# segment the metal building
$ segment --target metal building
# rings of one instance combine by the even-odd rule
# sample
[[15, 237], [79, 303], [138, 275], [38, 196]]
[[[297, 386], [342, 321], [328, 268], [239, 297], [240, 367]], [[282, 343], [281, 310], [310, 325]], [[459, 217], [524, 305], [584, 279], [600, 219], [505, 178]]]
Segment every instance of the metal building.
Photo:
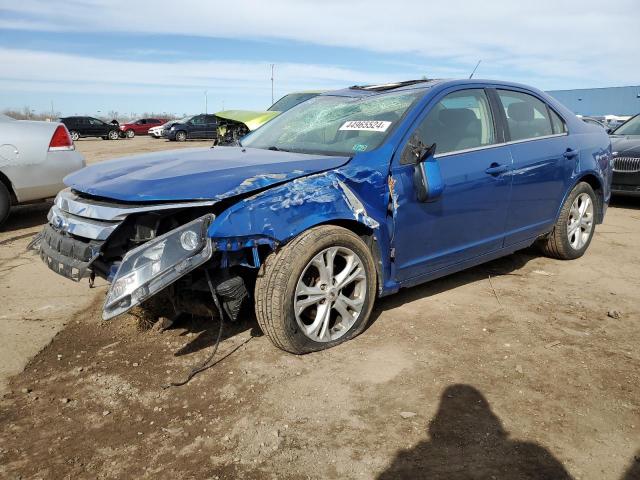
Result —
[[565, 90], [548, 91], [547, 93], [555, 98], [577, 114], [588, 116], [621, 115], [621, 116], [634, 115], [640, 112], [640, 85], [634, 86]]

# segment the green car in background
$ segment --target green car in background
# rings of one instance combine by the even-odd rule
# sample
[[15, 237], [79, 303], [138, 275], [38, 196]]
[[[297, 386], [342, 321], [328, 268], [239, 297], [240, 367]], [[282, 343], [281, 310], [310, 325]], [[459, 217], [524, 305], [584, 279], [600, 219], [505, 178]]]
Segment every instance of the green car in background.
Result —
[[283, 112], [288, 110], [301, 103], [324, 92], [321, 91], [304, 91], [291, 93], [284, 96], [277, 101], [265, 111], [231, 110], [222, 111], [215, 114], [218, 121], [218, 139], [217, 143], [221, 145], [231, 145], [236, 144], [238, 140], [250, 132], [256, 129]]

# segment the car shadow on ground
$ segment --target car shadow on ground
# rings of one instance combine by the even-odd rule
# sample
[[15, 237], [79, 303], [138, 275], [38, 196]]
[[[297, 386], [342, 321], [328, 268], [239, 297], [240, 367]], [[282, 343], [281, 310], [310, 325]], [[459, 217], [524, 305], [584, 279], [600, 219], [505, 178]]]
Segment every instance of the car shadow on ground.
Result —
[[428, 440], [421, 441], [413, 448], [399, 451], [387, 469], [376, 478], [380, 480], [405, 479], [453, 480], [477, 478], [488, 479], [547, 479], [559, 480], [572, 478], [560, 461], [556, 459], [550, 451], [537, 443], [510, 439], [508, 433], [482, 393], [471, 385], [456, 384], [448, 387], [443, 391], [437, 412], [427, 425]]
[[397, 293], [389, 296], [377, 299], [367, 328], [374, 324], [384, 311], [391, 310], [420, 299], [428, 297], [472, 283], [494, 277], [506, 275], [519, 275], [514, 272], [522, 268], [531, 260], [541, 256], [536, 248], [532, 247], [501, 258], [437, 279], [410, 288], [402, 289]]
[[[0, 227], [0, 232], [10, 232], [33, 227], [43, 225], [47, 222], [47, 214], [52, 205], [51, 201], [19, 206], [12, 208], [8, 218], [2, 227]], [[24, 237], [32, 235], [33, 234], [24, 234]]]
[[[532, 248], [489, 262], [485, 264], [420, 285], [403, 290], [393, 295], [376, 300], [367, 329], [374, 323], [384, 311], [395, 309], [405, 304], [471, 283], [491, 277], [514, 274], [513, 272], [523, 267], [528, 261], [539, 256], [536, 250]], [[198, 335], [173, 354], [177, 356], [188, 355], [206, 349], [214, 344], [218, 335], [219, 323], [218, 318], [195, 317], [190, 315], [183, 315], [172, 325], [171, 329], [182, 329], [180, 336], [187, 336], [194, 333]], [[250, 331], [250, 335], [255, 337], [263, 335], [249, 301], [244, 306], [237, 321], [233, 322], [225, 319], [221, 341], [234, 337], [246, 331]]]
[[[171, 328], [181, 329], [180, 337], [186, 337], [192, 334], [196, 334], [195, 338], [191, 339], [182, 347], [174, 353], [174, 356], [183, 356], [198, 352], [214, 345], [218, 336], [220, 325], [218, 316], [211, 318], [191, 316], [187, 314], [182, 316]], [[247, 331], [251, 337], [258, 337], [263, 335], [258, 325], [254, 315], [249, 308], [244, 308], [237, 320], [232, 322], [227, 319], [224, 322], [221, 338], [221, 342], [228, 339], [238, 336]]]
[[615, 196], [611, 198], [610, 207], [617, 208], [622, 208], [629, 209], [640, 210], [640, 197], [624, 196]]

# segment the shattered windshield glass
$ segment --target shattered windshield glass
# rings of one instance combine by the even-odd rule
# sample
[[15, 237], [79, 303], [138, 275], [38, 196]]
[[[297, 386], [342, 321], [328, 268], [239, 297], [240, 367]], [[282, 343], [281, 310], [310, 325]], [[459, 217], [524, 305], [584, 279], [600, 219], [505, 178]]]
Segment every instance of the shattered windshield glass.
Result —
[[380, 145], [401, 119], [412, 104], [424, 95], [425, 89], [417, 89], [363, 97], [349, 97], [324, 95], [310, 99], [275, 118], [242, 140], [242, 145], [246, 147], [307, 153], [318, 153], [340, 155], [352, 155], [358, 152], [370, 151]]

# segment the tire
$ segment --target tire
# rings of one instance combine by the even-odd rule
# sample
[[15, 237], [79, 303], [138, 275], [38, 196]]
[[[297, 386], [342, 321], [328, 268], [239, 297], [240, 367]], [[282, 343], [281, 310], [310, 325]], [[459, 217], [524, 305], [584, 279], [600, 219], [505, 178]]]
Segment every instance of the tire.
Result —
[[110, 130], [107, 138], [110, 140], [118, 140], [119, 138], [119, 132], [116, 130]]
[[550, 257], [565, 260], [569, 260], [581, 257], [589, 246], [594, 234], [598, 203], [595, 192], [587, 182], [580, 182], [575, 186], [566, 199], [561, 209], [560, 214], [553, 229], [547, 237], [539, 241], [539, 245], [543, 253]]
[[[303, 354], [332, 347], [353, 338], [364, 330], [368, 322], [376, 295], [376, 273], [374, 261], [369, 248], [362, 239], [349, 230], [336, 226], [319, 226], [304, 232], [279, 250], [269, 255], [259, 270], [255, 288], [255, 310], [259, 325], [275, 346], [290, 353]], [[317, 261], [326, 266], [331, 263], [334, 274], [324, 277], [316, 267]], [[334, 283], [342, 274], [350, 278], [352, 273], [358, 273], [350, 283]], [[309, 295], [300, 294], [301, 288], [313, 293]], [[337, 309], [338, 305], [347, 314], [341, 315]], [[336, 260], [325, 261], [331, 253]], [[296, 305], [299, 309], [299, 316], [295, 310]], [[345, 306], [354, 310], [344, 310]], [[329, 312], [325, 317], [321, 312]], [[330, 282], [322, 283], [331, 277]], [[353, 265], [359, 265], [354, 271]]]
[[132, 129], [128, 130], [125, 133], [126, 138], [130, 139], [135, 137], [135, 133], [134, 130], [130, 130]]
[[0, 182], [0, 228], [7, 219], [9, 215], [11, 206], [11, 196], [7, 188], [4, 183]]
[[175, 140], [179, 142], [183, 142], [187, 140], [187, 133], [184, 131], [177, 131], [175, 135]]
[[78, 140], [79, 140], [80, 136], [78, 132], [74, 130], [72, 130], [69, 132], [72, 140], [74, 142]]

